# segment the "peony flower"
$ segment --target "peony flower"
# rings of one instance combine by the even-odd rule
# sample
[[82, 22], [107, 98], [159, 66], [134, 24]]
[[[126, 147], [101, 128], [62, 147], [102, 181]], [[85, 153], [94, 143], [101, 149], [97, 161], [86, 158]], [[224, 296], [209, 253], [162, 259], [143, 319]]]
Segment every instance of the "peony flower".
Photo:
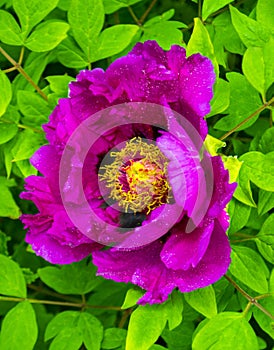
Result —
[[207, 134], [207, 126], [203, 117], [210, 111], [210, 104], [215, 77], [212, 62], [198, 53], [186, 58], [185, 49], [175, 45], [165, 52], [153, 40], [135, 46], [131, 52], [113, 62], [106, 71], [98, 68], [91, 71], [85, 70], [78, 75], [76, 81], [71, 83], [69, 97], [61, 99], [44, 128], [49, 144], [40, 148], [31, 158], [31, 162], [43, 176], [31, 176], [26, 179], [26, 191], [20, 197], [34, 202], [39, 212], [34, 215], [23, 215], [22, 220], [28, 230], [26, 240], [37, 254], [52, 263], [65, 264], [80, 260], [92, 253], [93, 262], [98, 268], [98, 275], [120, 282], [132, 282], [147, 291], [138, 303], [159, 303], [165, 301], [174, 288], [187, 292], [210, 285], [226, 273], [230, 263], [230, 248], [227, 236], [228, 218], [225, 208], [235, 189], [235, 184], [229, 184], [229, 177], [219, 156], [211, 157], [202, 145]]

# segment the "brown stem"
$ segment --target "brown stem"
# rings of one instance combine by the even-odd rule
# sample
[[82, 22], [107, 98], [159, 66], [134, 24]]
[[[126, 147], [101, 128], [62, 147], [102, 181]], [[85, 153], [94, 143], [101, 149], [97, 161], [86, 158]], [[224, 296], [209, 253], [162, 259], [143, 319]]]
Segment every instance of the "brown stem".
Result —
[[133, 310], [132, 308], [125, 310], [122, 315], [121, 319], [119, 323], [118, 328], [123, 328], [125, 324], [128, 317], [129, 317]]
[[79, 299], [69, 296], [61, 294], [58, 293], [47, 289], [41, 286], [31, 285], [33, 284], [28, 284], [27, 286], [28, 288], [33, 290], [37, 292], [38, 293], [44, 294], [55, 298], [62, 299], [69, 302], [80, 303], [82, 302]]
[[113, 15], [114, 19], [114, 23], [116, 24], [120, 24], [119, 12], [117, 10], [116, 13], [115, 11]]
[[138, 26], [141, 26], [141, 22], [140, 24], [139, 20], [132, 9], [131, 6], [128, 6], [128, 10], [133, 19]]
[[24, 45], [21, 49], [20, 55], [19, 58], [18, 63], [21, 67], [21, 65], [23, 61], [24, 54], [25, 50]]
[[14, 67], [9, 68], [2, 71], [5, 73], [8, 73], [16, 70], [18, 68]]
[[268, 101], [268, 102], [264, 104], [258, 109], [249, 116], [248, 117], [233, 128], [221, 137], [220, 140], [224, 140], [225, 139], [229, 136], [234, 132], [239, 129], [239, 128], [250, 120], [255, 116], [270, 106], [274, 101], [274, 97]]
[[[225, 6], [225, 7], [211, 14], [208, 18], [216, 17], [218, 15], [229, 10], [229, 6]], [[183, 28], [182, 31], [185, 32], [189, 30], [194, 26], [194, 22], [193, 22], [188, 25], [188, 28]], [[237, 7], [245, 1], [246, 0], [240, 0], [239, 2], [234, 5], [234, 7]], [[199, 12], [200, 11], [202, 10], [199, 10], [199, 7], [198, 9], [198, 14]], [[198, 16], [200, 17], [199, 14]]]
[[10, 297], [0, 296], [0, 301], [11, 301], [15, 302], [28, 301], [31, 303], [36, 304], [41, 304], [50, 305], [63, 306], [81, 308], [85, 307], [86, 308], [103, 309], [121, 311], [121, 308], [116, 306], [108, 306], [94, 305], [86, 304], [84, 305], [81, 303], [66, 302], [58, 301], [45, 300], [26, 298]]
[[143, 24], [143, 23], [150, 12], [154, 6], [156, 4], [157, 0], [153, 0], [150, 4], [149, 6], [139, 20], [139, 23]]
[[46, 95], [44, 93], [39, 87], [31, 78], [25, 71], [22, 67], [20, 63], [20, 58], [23, 59], [23, 56], [24, 52], [22, 49], [20, 55], [19, 62], [17, 62], [1, 47], [0, 48], [0, 52], [24, 77], [35, 89], [41, 96], [41, 97], [47, 101], [48, 101], [48, 99]]
[[224, 275], [225, 278], [241, 293], [251, 304], [255, 306], [259, 309], [269, 317], [273, 320], [274, 320], [274, 316], [260, 304], [259, 304], [257, 299], [261, 296], [255, 297], [250, 296], [248, 293], [247, 293], [233, 280], [227, 275]]
[[202, 14], [202, 1], [200, 0], [198, 0], [198, 16], [201, 20]]
[[255, 238], [253, 237], [254, 238], [249, 238], [234, 240], [230, 240], [231, 243], [239, 243], [252, 240]]
[[[210, 15], [209, 17], [215, 17], [220, 14], [229, 10], [229, 6], [228, 5], [226, 6], [225, 7], [218, 10]], [[236, 7], [240, 6], [243, 2], [244, 3], [245, 0], [240, 0], [240, 1], [232, 6]]]

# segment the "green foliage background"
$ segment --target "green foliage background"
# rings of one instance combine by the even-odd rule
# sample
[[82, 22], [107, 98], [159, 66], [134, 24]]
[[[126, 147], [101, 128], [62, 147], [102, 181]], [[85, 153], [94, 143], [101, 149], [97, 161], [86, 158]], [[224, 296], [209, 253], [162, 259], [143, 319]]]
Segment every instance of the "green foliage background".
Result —
[[[274, 272], [274, 130], [273, 125], [274, 5], [272, 0], [161, 0], [0, 0], [0, 201], [0, 311], [1, 323], [0, 350], [58, 350], [99, 349], [136, 350], [205, 350], [209, 349], [246, 350], [272, 349], [274, 333]], [[41, 128], [60, 97], [66, 97], [68, 84], [81, 69], [99, 67], [105, 68], [116, 58], [128, 52], [135, 42], [154, 39], [166, 50], [174, 43], [186, 47], [188, 55], [199, 52], [213, 60], [217, 78], [211, 112], [207, 117], [210, 136], [205, 142], [212, 154], [221, 153], [231, 176], [239, 185], [228, 208], [232, 223], [228, 232], [233, 249], [231, 266], [227, 275], [212, 286], [183, 295], [175, 291], [166, 303], [159, 305], [135, 306], [143, 291], [130, 285], [115, 283], [95, 276], [95, 269], [88, 259], [66, 266], [53, 266], [36, 256], [24, 242], [24, 231], [18, 219], [22, 212], [35, 211], [34, 206], [17, 198], [23, 187], [24, 177], [37, 173], [28, 161], [34, 151], [46, 142]]]

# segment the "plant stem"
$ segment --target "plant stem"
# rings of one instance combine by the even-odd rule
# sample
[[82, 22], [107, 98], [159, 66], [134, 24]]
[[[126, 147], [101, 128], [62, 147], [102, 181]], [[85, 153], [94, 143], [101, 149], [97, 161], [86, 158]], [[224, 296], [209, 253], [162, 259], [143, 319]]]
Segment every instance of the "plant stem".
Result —
[[108, 306], [94, 305], [79, 303], [68, 302], [58, 301], [45, 300], [26, 298], [12, 297], [0, 296], [0, 301], [11, 301], [15, 302], [28, 301], [31, 303], [36, 304], [41, 304], [50, 305], [63, 306], [81, 308], [88, 308], [101, 309], [112, 310], [121, 311], [121, 308], [117, 306]]
[[4, 73], [8, 73], [16, 70], [18, 69], [16, 67], [13, 67], [3, 70]]
[[44, 93], [39, 87], [25, 71], [22, 67], [20, 61], [24, 60], [23, 59], [24, 51], [22, 48], [20, 55], [19, 62], [16, 62], [1, 46], [0, 48], [0, 52], [24, 77], [35, 89], [41, 96], [44, 100], [48, 101], [48, 99], [46, 95]]
[[198, 0], [198, 16], [201, 20], [202, 10], [202, 0]]
[[38, 293], [44, 294], [55, 298], [62, 299], [69, 302], [77, 303], [81, 303], [81, 301], [79, 299], [69, 296], [61, 294], [58, 293], [47, 289], [42, 286], [37, 286], [32, 284], [28, 284], [27, 287], [37, 292]]
[[271, 105], [274, 101], [274, 97], [272, 97], [268, 102], [264, 104], [258, 109], [245, 119], [229, 131], [220, 138], [220, 140], [224, 140], [225, 139], [242, 126], [250, 120], [255, 116], [260, 113]]
[[150, 4], [149, 6], [139, 20], [139, 23], [143, 24], [143, 23], [150, 12], [154, 6], [156, 4], [157, 0], [153, 0]]
[[258, 308], [269, 317], [273, 320], [274, 320], [274, 316], [260, 304], [259, 304], [257, 299], [261, 297], [260, 296], [256, 297], [253, 297], [251, 296], [247, 293], [233, 280], [227, 275], [224, 275], [225, 278], [242, 294], [250, 303]]
[[124, 311], [118, 326], [118, 328], [123, 328], [125, 324], [128, 317], [129, 317], [133, 310], [131, 307], [130, 309], [128, 309]]
[[141, 26], [141, 22], [140, 24], [139, 20], [132, 9], [131, 6], [128, 6], [128, 10], [133, 19], [138, 26]]

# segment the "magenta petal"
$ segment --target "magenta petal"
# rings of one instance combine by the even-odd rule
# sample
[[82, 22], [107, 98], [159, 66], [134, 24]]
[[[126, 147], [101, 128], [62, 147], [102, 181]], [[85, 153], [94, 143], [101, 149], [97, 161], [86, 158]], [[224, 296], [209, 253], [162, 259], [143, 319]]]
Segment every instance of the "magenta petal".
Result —
[[200, 181], [201, 175], [200, 177], [201, 168], [199, 158], [199, 153], [186, 137], [184, 144], [170, 134], [165, 132], [164, 134], [157, 139], [157, 145], [165, 156], [169, 159], [168, 172], [169, 182], [172, 188], [172, 192], [176, 202], [186, 210], [190, 217], [195, 206], [198, 195], [198, 191], [201, 191]]
[[159, 241], [157, 241], [149, 245], [140, 249], [131, 251], [118, 251], [114, 249], [106, 251], [99, 251], [92, 254], [93, 258], [93, 262], [98, 268], [97, 274], [105, 278], [114, 280], [118, 282], [131, 282], [148, 291], [139, 301], [140, 304], [151, 303], [149, 304], [160, 303], [166, 300], [171, 292], [176, 286], [173, 280], [168, 281], [168, 271], [161, 261], [159, 257], [162, 245]]
[[210, 101], [213, 96], [213, 85], [215, 81], [215, 75], [212, 63], [209, 59], [199, 54], [195, 54], [189, 57], [188, 57], [186, 62], [183, 66], [180, 72], [180, 83], [182, 94], [182, 99], [186, 104], [190, 105], [195, 112], [200, 116], [204, 116], [210, 112]]
[[167, 268], [160, 258], [160, 254], [163, 247], [161, 242], [157, 241], [141, 249], [129, 251], [119, 251], [112, 249], [105, 251], [98, 251], [93, 253], [93, 262], [98, 268], [98, 275], [120, 282], [131, 282], [146, 290], [145, 294], [137, 303], [142, 304], [151, 303], [149, 304], [159, 303], [165, 301], [174, 288], [178, 287], [181, 292], [187, 292], [210, 285], [215, 282], [225, 274], [230, 264], [230, 255], [231, 249], [226, 235], [220, 224], [216, 221], [207, 250], [199, 264], [195, 267], [190, 267], [187, 271], [179, 270], [172, 270]]
[[214, 283], [224, 275], [227, 271], [231, 261], [230, 256], [231, 250], [228, 238], [225, 232], [218, 221], [216, 219], [213, 231], [211, 235], [210, 243], [202, 259], [198, 265], [194, 268], [190, 268], [189, 270], [180, 272], [176, 271], [178, 279], [177, 281], [179, 290], [182, 292], [188, 292], [200, 288], [202, 288]]
[[229, 175], [228, 170], [225, 169], [223, 162], [220, 156], [211, 157], [213, 169], [214, 183], [212, 197], [207, 216], [214, 218], [218, 217], [232, 197], [235, 190], [237, 186], [237, 183], [233, 183], [229, 184]]
[[173, 230], [172, 228], [172, 233], [165, 244], [161, 252], [161, 258], [167, 267], [176, 270], [187, 270], [191, 267], [196, 267], [203, 257], [208, 246], [210, 239], [214, 226], [213, 222], [208, 221], [206, 224], [204, 221], [203, 227], [199, 227], [190, 233], [185, 233], [182, 223], [177, 225]]
[[[69, 232], [64, 233], [62, 225], [58, 227], [58, 220], [54, 224], [56, 230], [55, 235], [49, 235], [48, 232], [52, 224], [52, 220], [47, 216], [37, 214], [35, 215], [23, 215], [21, 219], [25, 226], [25, 228], [30, 228], [26, 236], [26, 242], [29, 243], [36, 254], [42, 257], [46, 260], [54, 264], [68, 264], [80, 260], [89, 255], [92, 251], [100, 248], [100, 245], [87, 239], [87, 237], [83, 236], [83, 242], [79, 241], [74, 245], [68, 238], [69, 237], [64, 238], [64, 234], [70, 235]], [[74, 240], [78, 239], [75, 235]], [[63, 236], [63, 239], [59, 239]], [[54, 227], [51, 228], [53, 231]]]

